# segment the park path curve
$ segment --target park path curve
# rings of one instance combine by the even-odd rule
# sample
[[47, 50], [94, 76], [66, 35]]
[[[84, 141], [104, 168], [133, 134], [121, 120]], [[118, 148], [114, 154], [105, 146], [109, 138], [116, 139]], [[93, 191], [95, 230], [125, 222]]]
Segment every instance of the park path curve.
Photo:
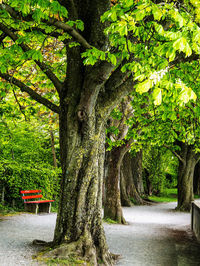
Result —
[[[128, 225], [104, 224], [107, 239], [111, 252], [121, 254], [121, 258], [116, 265], [121, 266], [196, 266], [200, 266], [200, 245], [194, 237], [190, 229], [190, 214], [186, 213], [175, 212], [174, 210], [176, 203], [167, 203], [163, 204], [158, 204], [151, 206], [136, 206], [129, 208], [123, 208], [124, 215], [129, 224]], [[53, 237], [53, 232], [56, 218], [56, 214], [41, 214], [39, 215], [25, 214], [7, 217], [0, 221], [0, 266], [35, 265], [39, 264], [31, 259], [35, 252], [35, 248], [31, 244], [32, 240], [37, 239], [42, 239], [46, 241], [51, 241]]]

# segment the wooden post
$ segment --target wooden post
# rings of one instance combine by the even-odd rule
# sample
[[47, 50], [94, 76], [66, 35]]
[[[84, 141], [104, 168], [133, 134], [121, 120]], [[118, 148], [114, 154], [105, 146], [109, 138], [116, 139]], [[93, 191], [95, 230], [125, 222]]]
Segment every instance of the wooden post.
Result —
[[194, 216], [193, 218], [194, 214], [194, 202], [192, 202], [191, 205], [191, 230], [193, 230], [193, 222]]

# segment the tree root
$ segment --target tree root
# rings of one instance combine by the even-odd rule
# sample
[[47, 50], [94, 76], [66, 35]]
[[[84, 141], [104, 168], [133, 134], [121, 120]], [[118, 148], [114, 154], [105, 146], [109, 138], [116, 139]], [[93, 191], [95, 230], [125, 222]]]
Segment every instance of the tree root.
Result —
[[[73, 264], [88, 265], [96, 266], [101, 265], [109, 266], [113, 265], [115, 260], [119, 259], [119, 255], [113, 254], [109, 252], [106, 248], [102, 247], [102, 248], [94, 246], [93, 241], [90, 233], [86, 233], [76, 241], [68, 243], [67, 241], [58, 246], [51, 248], [47, 249], [41, 253], [35, 258], [41, 261], [48, 262], [54, 261], [58, 265], [69, 265]], [[39, 240], [35, 240], [32, 242], [36, 245], [47, 247], [52, 247], [52, 242], [47, 242]]]

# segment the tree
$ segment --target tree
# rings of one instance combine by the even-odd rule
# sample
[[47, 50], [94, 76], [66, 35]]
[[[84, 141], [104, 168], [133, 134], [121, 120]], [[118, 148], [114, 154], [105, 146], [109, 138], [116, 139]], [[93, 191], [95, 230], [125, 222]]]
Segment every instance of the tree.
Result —
[[[190, 15], [181, 5], [178, 10], [172, 3], [156, 4], [148, 0], [137, 2], [121, 0], [110, 9], [110, 0], [99, 1], [95, 0], [83, 1], [74, 0], [70, 1], [28, 0], [24, 3], [19, 0], [6, 0], [0, 6], [1, 54], [0, 77], [9, 83], [8, 88], [14, 87], [29, 94], [31, 98], [42, 104], [59, 115], [60, 139], [60, 157], [62, 169], [62, 178], [59, 209], [53, 243], [54, 250], [49, 253], [57, 257], [73, 254], [88, 260], [95, 266], [100, 258], [104, 264], [111, 264], [112, 258], [107, 246], [101, 220], [101, 202], [105, 132], [105, 124], [113, 108], [138, 84], [137, 91], [147, 91], [154, 85], [154, 79], [144, 79], [176, 62], [175, 59], [176, 53], [182, 53], [190, 58], [192, 51], [197, 52], [199, 48], [199, 40], [194, 47], [191, 37], [200, 33], [197, 25], [191, 21]], [[37, 74], [35, 81], [30, 82], [30, 77], [36, 69]], [[58, 48], [52, 49], [54, 43], [58, 44]], [[109, 34], [109, 42], [105, 34]], [[55, 64], [53, 58], [58, 58]]]
[[[163, 89], [160, 95], [161, 99], [163, 96], [162, 104], [155, 99], [153, 104], [148, 103], [149, 96], [145, 95], [135, 97], [135, 102], [133, 104], [143, 103], [144, 108], [141, 110], [137, 109], [131, 123], [135, 123], [138, 122], [141, 133], [139, 137], [135, 132], [129, 133], [136, 139], [138, 139], [137, 145], [141, 145], [146, 143], [157, 146], [164, 146], [170, 149], [179, 160], [178, 179], [178, 204], [177, 209], [182, 210], [189, 210], [193, 196], [193, 176], [195, 166], [199, 160], [199, 81], [198, 61], [194, 61], [189, 63], [183, 62], [169, 70], [167, 75], [162, 79], [162, 85], [166, 90]], [[179, 93], [169, 93], [168, 88], [175, 80], [176, 75], [179, 75], [179, 80], [176, 86], [179, 90]], [[183, 93], [182, 89], [184, 86], [188, 88], [188, 93], [192, 95], [195, 91], [196, 95], [193, 101], [187, 102], [188, 97], [187, 93]], [[155, 96], [154, 94], [156, 91], [160, 91], [158, 83], [156, 86], [157, 87], [152, 95], [152, 101]], [[170, 102], [168, 97], [172, 97], [174, 101]], [[179, 101], [183, 99], [182, 103]]]
[[[155, 146], [151, 146], [149, 147], [144, 149], [144, 158], [143, 162], [145, 181], [145, 187], [148, 195], [155, 194], [159, 195], [159, 194], [163, 192], [164, 188], [169, 187], [173, 187], [177, 186], [177, 157], [173, 156], [172, 152], [164, 147]], [[167, 179], [167, 177], [170, 177], [170, 180]]]
[[[135, 157], [132, 157], [132, 154], [129, 152], [127, 152], [124, 157], [122, 162], [121, 169], [121, 177], [120, 182], [121, 198], [122, 206], [130, 206], [134, 204], [145, 204], [145, 202], [141, 197], [139, 192], [142, 192], [136, 188], [141, 188], [141, 183], [140, 177], [142, 177], [142, 161], [141, 152], [138, 152]], [[138, 184], [138, 180], [139, 180], [140, 185]]]
[[120, 183], [121, 165], [125, 154], [129, 151], [130, 147], [131, 141], [125, 140], [124, 138], [126, 135], [129, 126], [125, 123], [127, 118], [132, 115], [132, 109], [130, 105], [130, 99], [126, 98], [118, 107], [119, 108], [114, 109], [109, 120], [109, 126], [107, 130], [107, 146], [106, 167], [107, 169], [105, 177], [105, 189], [104, 212], [104, 219], [108, 218], [118, 222], [119, 223], [125, 224], [126, 222], [123, 216], [121, 204], [120, 187]]
[[143, 169], [142, 168], [143, 156], [142, 149], [135, 154], [132, 155], [131, 165], [132, 165], [133, 178], [135, 185], [137, 191], [139, 195], [145, 194], [144, 193], [143, 179], [142, 172]]

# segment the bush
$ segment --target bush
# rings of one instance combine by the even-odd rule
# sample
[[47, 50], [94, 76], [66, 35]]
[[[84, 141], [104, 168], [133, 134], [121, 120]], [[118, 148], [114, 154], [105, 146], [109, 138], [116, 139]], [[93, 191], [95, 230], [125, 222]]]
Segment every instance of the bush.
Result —
[[54, 199], [57, 201], [59, 189], [59, 183], [61, 170], [59, 168], [57, 169], [40, 167], [27, 165], [16, 162], [7, 161], [3, 160], [5, 161], [0, 161], [0, 181], [1, 187], [5, 189], [5, 199], [4, 199], [6, 203], [11, 206], [15, 204], [17, 207], [21, 207], [23, 204], [21, 197], [20, 191], [23, 190], [38, 189], [42, 189], [44, 199]]

